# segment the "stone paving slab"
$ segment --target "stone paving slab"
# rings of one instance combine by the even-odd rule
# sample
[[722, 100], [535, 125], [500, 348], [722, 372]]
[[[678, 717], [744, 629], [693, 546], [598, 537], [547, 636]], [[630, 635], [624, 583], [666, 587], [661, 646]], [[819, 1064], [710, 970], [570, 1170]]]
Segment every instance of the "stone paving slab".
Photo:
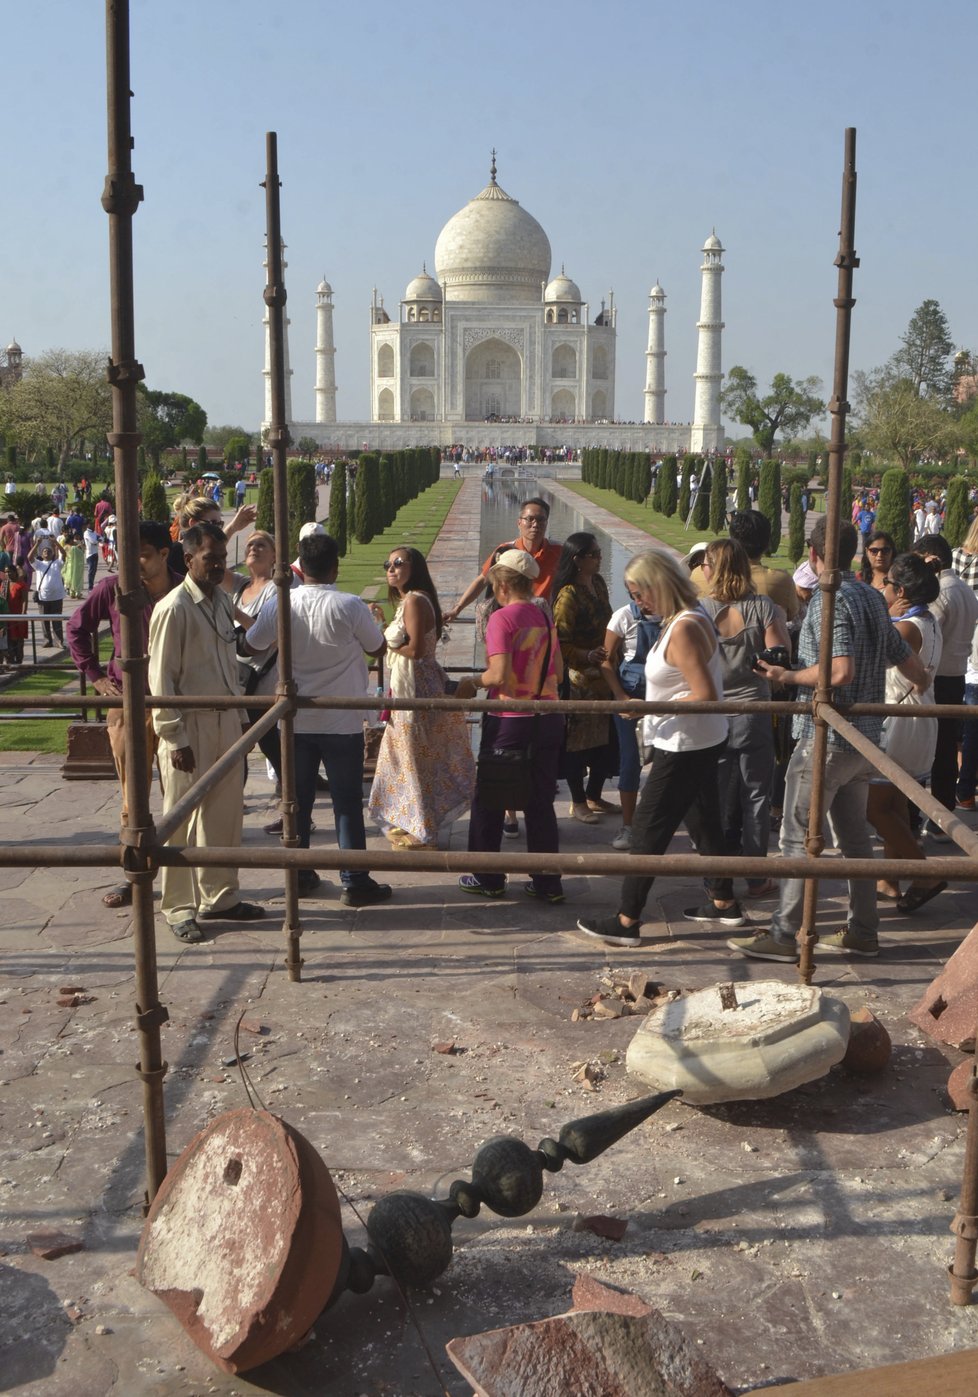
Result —
[[[527, 1218], [459, 1221], [450, 1270], [411, 1302], [442, 1376], [433, 1376], [402, 1300], [383, 1278], [367, 1296], [344, 1295], [305, 1348], [242, 1378], [218, 1374], [131, 1275], [141, 1223], [144, 1160], [135, 1043], [129, 913], [101, 906], [112, 870], [3, 870], [0, 897], [0, 1390], [70, 1397], [263, 1392], [415, 1397], [469, 1391], [443, 1353], [451, 1337], [565, 1312], [580, 1273], [635, 1292], [677, 1323], [734, 1389], [975, 1346], [978, 1310], [951, 1307], [946, 1272], [963, 1152], [964, 1119], [949, 1112], [943, 1083], [962, 1055], [929, 1042], [905, 1015], [978, 915], [975, 889], [959, 884], [909, 921], [884, 910], [880, 960], [819, 965], [815, 982], [855, 1007], [868, 1002], [894, 1039], [893, 1059], [881, 1076], [853, 1078], [840, 1069], [777, 1100], [696, 1109], [674, 1102], [591, 1165], [546, 1177], [541, 1206]], [[569, 877], [564, 907], [537, 907], [515, 885], [499, 903], [466, 898], [446, 874], [396, 873], [391, 904], [355, 912], [339, 905], [337, 882], [303, 904], [303, 983], [291, 984], [284, 969], [281, 886], [271, 870], [244, 871], [242, 890], [267, 904], [268, 920], [239, 929], [215, 924], [205, 946], [185, 948], [157, 926], [160, 987], [171, 1018], [163, 1030], [168, 1147], [171, 1160], [212, 1116], [246, 1100], [232, 1056], [234, 1023], [243, 1011], [270, 1031], [240, 1036], [258, 1094], [320, 1149], [344, 1192], [344, 1226], [353, 1244], [364, 1240], [359, 1216], [394, 1187], [444, 1194], [490, 1135], [513, 1132], [533, 1146], [569, 1120], [641, 1095], [622, 1067], [634, 1020], [572, 1022], [571, 1015], [608, 973], [638, 969], [670, 987], [699, 988], [721, 980], [792, 979], [793, 967], [735, 960], [720, 931], [682, 921], [682, 908], [701, 896], [693, 880], [656, 882], [640, 948], [609, 950], [573, 937], [575, 917], [609, 906], [615, 890], [596, 876]], [[65, 801], [57, 763], [6, 754], [0, 841], [111, 839], [119, 817], [112, 783], [78, 784], [87, 799]], [[261, 844], [271, 789], [254, 759], [247, 789], [246, 844]], [[616, 826], [611, 817], [592, 829], [570, 822], [560, 802], [563, 848], [605, 851]], [[43, 1229], [82, 1236], [86, 1250], [48, 1262], [30, 1253], [26, 1236]], [[573, 1231], [573, 1217], [598, 1213], [628, 1219], [621, 1242]], [[829, 876], [823, 883], [822, 927], [839, 925], [845, 886]], [[480, 489], [467, 480], [447, 523], [470, 528]], [[319, 803], [315, 841], [332, 845], [330, 810]], [[58, 1007], [61, 986], [83, 986], [90, 1002]], [[590, 1091], [574, 1075], [585, 1060], [604, 1073]], [[478, 559], [458, 558], [457, 590], [474, 574]], [[445, 562], [436, 579], [448, 596], [455, 584]], [[751, 905], [751, 920], [762, 926], [771, 902]], [[464, 821], [453, 832], [452, 848], [464, 848]]]

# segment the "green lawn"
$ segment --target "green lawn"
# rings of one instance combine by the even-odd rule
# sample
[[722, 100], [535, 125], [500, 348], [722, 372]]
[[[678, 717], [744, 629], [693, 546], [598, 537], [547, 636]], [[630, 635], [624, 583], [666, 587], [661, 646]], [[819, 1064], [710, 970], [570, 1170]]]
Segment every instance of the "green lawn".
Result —
[[[685, 554], [694, 542], [710, 536], [710, 531], [686, 530], [678, 516], [668, 517], [656, 512], [649, 506], [641, 505], [625, 499], [615, 491], [600, 489], [577, 481], [561, 480], [561, 485], [645, 532]], [[787, 554], [787, 530], [785, 529], [778, 552], [764, 561], [792, 572], [797, 565]]]
[[426, 555], [437, 537], [462, 484], [455, 480], [440, 480], [400, 509], [391, 527], [363, 546], [351, 540], [346, 555], [340, 560], [337, 586], [341, 590], [358, 595], [367, 595], [367, 600], [377, 599], [391, 615], [393, 611], [386, 602], [386, 577], [382, 567], [392, 547], [402, 544], [413, 546]]
[[[0, 751], [28, 751], [61, 754], [66, 753], [68, 721], [45, 718], [9, 719], [4, 714], [0, 715]], [[64, 673], [48, 673], [42, 670], [29, 674], [0, 690], [5, 696], [50, 695], [59, 692], [74, 682], [71, 676]]]

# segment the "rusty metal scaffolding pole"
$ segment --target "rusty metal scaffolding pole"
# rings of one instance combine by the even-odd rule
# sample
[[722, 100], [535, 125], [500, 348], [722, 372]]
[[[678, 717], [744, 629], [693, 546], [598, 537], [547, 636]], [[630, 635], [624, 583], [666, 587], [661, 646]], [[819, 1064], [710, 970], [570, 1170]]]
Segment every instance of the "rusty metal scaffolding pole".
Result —
[[[818, 581], [822, 596], [817, 684], [814, 697], [815, 730], [811, 756], [812, 788], [805, 847], [809, 857], [819, 858], [824, 848], [822, 830], [825, 811], [825, 772], [828, 749], [828, 727], [819, 709], [831, 703], [832, 637], [836, 594], [841, 582], [839, 567], [839, 533], [847, 403], [852, 297], [852, 271], [859, 264], [854, 249], [856, 187], [855, 150], [856, 128], [846, 128], [839, 249], [835, 262], [838, 269], [838, 289], [834, 304], [837, 312], [833, 394], [828, 406], [832, 419], [829, 451], [824, 569]], [[813, 976], [818, 894], [818, 879], [809, 877], [805, 883], [800, 941], [799, 979], [810, 985]]]
[[952, 1303], [961, 1306], [970, 1305], [978, 1277], [975, 1263], [978, 1244], [978, 1063], [973, 1061], [967, 1088], [970, 1100], [959, 1205], [950, 1228], [957, 1238], [953, 1263], [948, 1269], [951, 1281], [950, 1294]]
[[[264, 296], [269, 318], [269, 362], [271, 389], [271, 416], [268, 438], [273, 457], [275, 560], [274, 579], [277, 590], [278, 699], [291, 701], [280, 721], [280, 771], [282, 826], [282, 844], [287, 848], [298, 848], [294, 740], [295, 686], [292, 669], [291, 592], [292, 575], [289, 554], [289, 527], [287, 453], [290, 437], [286, 417], [284, 316], [287, 293], [284, 285], [276, 133], [269, 131], [266, 135], [266, 177], [263, 184], [266, 200], [266, 284]], [[283, 927], [286, 939], [286, 962], [290, 981], [301, 981], [301, 960], [299, 945], [302, 929], [299, 914], [297, 870], [284, 868], [285, 891], [285, 911]]]
[[160, 1029], [168, 1014], [159, 1001], [153, 902], [154, 867], [147, 851], [157, 841], [150, 811], [149, 741], [147, 732], [145, 695], [148, 662], [143, 637], [143, 612], [148, 601], [141, 582], [139, 558], [137, 448], [141, 440], [137, 418], [137, 384], [144, 374], [135, 354], [132, 221], [143, 193], [131, 169], [129, 0], [106, 0], [108, 171], [101, 202], [109, 218], [111, 305], [111, 357], [108, 368], [114, 428], [107, 438], [113, 450], [116, 512], [119, 521], [118, 580], [126, 764], [124, 785], [126, 814], [121, 834], [127, 876], [133, 887], [133, 929], [139, 1057], [138, 1070], [143, 1086], [143, 1108], [148, 1201], [154, 1197], [167, 1170], [163, 1086], [166, 1064], [162, 1059]]

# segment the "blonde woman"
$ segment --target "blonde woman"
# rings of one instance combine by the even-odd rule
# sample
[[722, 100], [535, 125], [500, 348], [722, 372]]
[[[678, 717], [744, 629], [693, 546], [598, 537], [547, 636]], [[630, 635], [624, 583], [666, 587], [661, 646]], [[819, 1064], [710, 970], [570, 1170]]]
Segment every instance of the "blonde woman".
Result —
[[972, 522], [969, 530], [961, 545], [952, 551], [952, 571], [966, 582], [978, 593], [978, 515]]
[[[683, 820], [700, 855], [719, 857], [725, 853], [719, 810], [717, 767], [727, 734], [727, 718], [723, 715], [677, 712], [646, 716], [645, 736], [655, 753], [651, 771], [641, 794], [632, 826], [631, 854], [664, 854]], [[717, 702], [722, 696], [722, 675], [717, 636], [712, 622], [703, 610], [689, 574], [670, 555], [652, 549], [631, 560], [628, 571], [634, 594], [645, 611], [662, 617], [662, 632], [646, 661], [646, 701]], [[581, 933], [614, 946], [638, 947], [642, 914], [654, 880], [649, 876], [629, 875], [622, 882], [617, 913], [577, 921]], [[683, 916], [694, 921], [715, 921], [727, 926], [741, 926], [746, 919], [734, 898], [731, 878], [707, 880], [712, 899], [702, 907], [686, 909]]]

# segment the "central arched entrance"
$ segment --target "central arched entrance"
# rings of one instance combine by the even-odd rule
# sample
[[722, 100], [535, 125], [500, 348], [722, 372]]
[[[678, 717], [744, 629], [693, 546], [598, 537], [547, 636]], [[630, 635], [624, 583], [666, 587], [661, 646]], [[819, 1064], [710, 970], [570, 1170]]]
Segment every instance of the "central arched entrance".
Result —
[[516, 349], [499, 339], [490, 338], [474, 346], [466, 358], [465, 373], [465, 418], [473, 421], [505, 417], [517, 418], [523, 415], [522, 400], [522, 362]]

